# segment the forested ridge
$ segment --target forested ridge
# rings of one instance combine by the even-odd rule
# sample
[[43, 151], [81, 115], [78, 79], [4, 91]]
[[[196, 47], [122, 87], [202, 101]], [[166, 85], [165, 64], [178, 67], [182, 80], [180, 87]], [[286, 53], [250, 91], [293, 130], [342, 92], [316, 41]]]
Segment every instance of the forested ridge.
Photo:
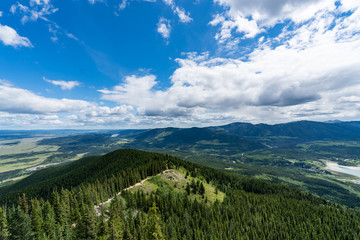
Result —
[[[358, 239], [360, 231], [360, 212], [330, 203], [306, 193], [283, 186], [251, 178], [243, 177], [178, 159], [171, 156], [128, 149], [122, 149], [103, 156], [86, 158], [71, 164], [42, 170], [28, 178], [1, 190], [0, 227], [0, 239]], [[188, 190], [182, 192], [158, 190], [150, 193], [124, 191], [116, 197], [118, 192], [146, 178], [160, 173], [168, 168], [173, 169], [184, 169], [189, 176], [198, 178], [212, 185], [225, 194], [224, 200], [212, 202], [205, 198], [198, 200], [190, 197], [198, 191]], [[115, 196], [114, 200], [97, 216], [93, 207]]]

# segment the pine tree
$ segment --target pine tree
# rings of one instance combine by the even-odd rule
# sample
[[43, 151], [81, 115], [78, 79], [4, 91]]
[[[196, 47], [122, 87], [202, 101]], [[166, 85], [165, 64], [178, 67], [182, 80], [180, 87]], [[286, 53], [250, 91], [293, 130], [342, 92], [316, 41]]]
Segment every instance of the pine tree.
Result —
[[205, 192], [205, 188], [202, 182], [201, 182], [199, 190], [199, 193], [204, 196]]
[[114, 213], [113, 213], [109, 221], [109, 239], [112, 240], [118, 240], [122, 239], [122, 235], [123, 235], [121, 219], [118, 213], [116, 212]]
[[130, 230], [129, 223], [127, 222], [125, 222], [124, 232], [123, 235], [123, 239], [126, 240], [132, 240], [133, 238], [133, 237]]
[[30, 212], [32, 229], [35, 234], [36, 237], [39, 238], [41, 234], [42, 230], [42, 216], [40, 204], [38, 200], [36, 199], [35, 199], [31, 201], [31, 210]]
[[191, 183], [192, 193], [195, 194], [197, 193], [197, 187], [196, 183], [194, 179], [192, 179]]
[[108, 226], [105, 219], [104, 212], [102, 211], [100, 216], [99, 219], [98, 227], [98, 231], [97, 235], [100, 237], [105, 237], [107, 234], [109, 230], [108, 231]]
[[22, 195], [22, 197], [19, 196], [18, 204], [21, 208], [24, 213], [27, 214], [28, 214], [29, 207], [28, 206], [28, 201], [26, 196], [24, 192]]
[[84, 210], [84, 213], [81, 219], [76, 228], [77, 234], [77, 238], [80, 239], [86, 239], [90, 240], [92, 239], [96, 239], [97, 232], [96, 219], [94, 208], [93, 208], [86, 206]]
[[47, 237], [52, 238], [55, 234], [55, 229], [56, 225], [55, 220], [55, 214], [53, 209], [49, 201], [46, 201], [43, 207], [42, 216], [43, 214], [43, 226], [42, 224], [43, 231]]
[[5, 240], [7, 239], [9, 234], [8, 230], [8, 226], [5, 212], [0, 206], [0, 238], [1, 240]]
[[9, 225], [10, 239], [15, 240], [29, 240], [33, 239], [33, 234], [31, 230], [31, 221], [28, 215], [24, 214], [23, 210], [18, 205], [17, 207], [13, 209], [10, 213], [9, 218]]
[[190, 196], [191, 189], [189, 184], [188, 182], [185, 189], [188, 196], [189, 194]]
[[156, 202], [153, 202], [153, 206], [149, 209], [149, 214], [147, 228], [147, 238], [153, 240], [164, 240], [163, 234], [162, 234], [160, 225], [159, 224], [159, 218], [157, 214], [157, 209], [158, 209], [155, 203]]

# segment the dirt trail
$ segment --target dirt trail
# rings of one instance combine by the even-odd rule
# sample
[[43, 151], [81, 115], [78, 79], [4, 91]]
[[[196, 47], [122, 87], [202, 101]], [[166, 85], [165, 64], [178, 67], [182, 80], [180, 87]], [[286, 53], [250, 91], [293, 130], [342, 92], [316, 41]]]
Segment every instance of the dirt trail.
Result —
[[[111, 198], [110, 198], [106, 201], [99, 204], [100, 205], [95, 205], [94, 208], [96, 215], [99, 216], [101, 215], [101, 211], [104, 206], [109, 203], [115, 198], [113, 197]], [[116, 194], [116, 196], [120, 195], [123, 191], [126, 191], [131, 189], [135, 187], [143, 185], [144, 183], [145, 182], [154, 176], [150, 176], [137, 183], [124, 189]], [[156, 175], [155, 176], [158, 176], [167, 172], [171, 171], [173, 169], [167, 169]]]

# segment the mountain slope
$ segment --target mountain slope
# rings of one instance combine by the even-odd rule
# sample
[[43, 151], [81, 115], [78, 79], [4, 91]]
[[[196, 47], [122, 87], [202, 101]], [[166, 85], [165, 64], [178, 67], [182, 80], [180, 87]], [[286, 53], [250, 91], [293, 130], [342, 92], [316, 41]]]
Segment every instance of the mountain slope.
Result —
[[0, 201], [4, 202], [7, 200], [13, 201], [20, 192], [24, 192], [31, 196], [35, 196], [48, 197], [54, 188], [69, 188], [78, 186], [82, 184], [92, 183], [97, 180], [101, 180], [129, 170], [135, 169], [139, 166], [142, 168], [152, 168], [148, 171], [143, 171], [141, 175], [136, 177], [137, 180], [150, 174], [151, 175], [155, 170], [159, 171], [166, 168], [163, 155], [155, 153], [142, 152], [128, 149], [115, 151], [102, 156], [87, 157], [66, 165], [57, 167], [52, 167], [41, 170], [26, 178], [14, 184], [0, 188]]
[[140, 133], [134, 136], [135, 141], [134, 141], [129, 144], [133, 147], [146, 147], [150, 148], [181, 149], [187, 150], [191, 148], [198, 149], [210, 148], [213, 150], [220, 150], [227, 149], [227, 151], [249, 151], [266, 147], [258, 142], [253, 141], [240, 136], [229, 133], [211, 131], [210, 129], [202, 128], [193, 128], [187, 128], [183, 129], [177, 128], [173, 128], [155, 129]]

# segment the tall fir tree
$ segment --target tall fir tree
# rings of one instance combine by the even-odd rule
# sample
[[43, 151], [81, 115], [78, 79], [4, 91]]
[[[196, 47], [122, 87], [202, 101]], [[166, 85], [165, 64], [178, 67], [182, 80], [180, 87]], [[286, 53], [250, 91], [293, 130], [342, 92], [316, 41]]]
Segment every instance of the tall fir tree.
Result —
[[28, 214], [29, 208], [28, 204], [28, 200], [24, 192], [21, 197], [19, 196], [18, 204], [21, 208], [24, 213], [27, 214]]
[[3, 240], [9, 239], [8, 238], [9, 234], [8, 230], [8, 226], [5, 210], [3, 210], [0, 206], [0, 239]]
[[31, 206], [30, 213], [32, 229], [35, 235], [36, 239], [39, 239], [40, 235], [41, 237], [42, 229], [42, 214], [41, 207], [39, 202], [36, 198], [31, 201]]
[[158, 209], [155, 202], [153, 202], [153, 204], [151, 208], [149, 210], [148, 222], [147, 227], [147, 239], [152, 240], [164, 240], [163, 234], [162, 233], [161, 228], [159, 224], [159, 216], [157, 215], [157, 211]]
[[10, 211], [9, 218], [9, 225], [10, 239], [13, 240], [29, 240], [33, 239], [33, 235], [31, 227], [31, 221], [29, 216], [25, 214], [24, 213], [20, 206], [15, 207], [17, 208], [12, 209], [12, 211]]
[[86, 206], [85, 206], [83, 211], [84, 213], [79, 223], [77, 224], [76, 229], [77, 235], [77, 239], [84, 239], [89, 240], [96, 239], [97, 233], [97, 225], [96, 215], [94, 209], [94, 208]]
[[56, 227], [55, 214], [53, 209], [49, 201], [46, 201], [44, 205], [42, 210], [43, 220], [43, 226], [42, 224], [43, 231], [47, 237], [51, 239], [52, 238], [55, 236]]

